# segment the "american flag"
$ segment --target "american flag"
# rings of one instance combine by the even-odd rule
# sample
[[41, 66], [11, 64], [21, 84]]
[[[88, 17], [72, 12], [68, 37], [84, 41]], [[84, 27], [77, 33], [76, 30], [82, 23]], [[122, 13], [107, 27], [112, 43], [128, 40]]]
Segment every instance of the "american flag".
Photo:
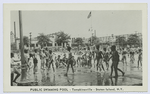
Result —
[[89, 19], [91, 16], [91, 11], [87, 17]]

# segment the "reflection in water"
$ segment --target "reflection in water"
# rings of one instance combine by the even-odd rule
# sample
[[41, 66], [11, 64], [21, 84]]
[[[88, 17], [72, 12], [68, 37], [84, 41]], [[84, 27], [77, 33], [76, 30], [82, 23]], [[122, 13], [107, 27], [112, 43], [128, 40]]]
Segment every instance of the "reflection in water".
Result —
[[98, 86], [102, 86], [103, 84], [103, 78], [101, 73], [97, 73], [97, 84]]
[[131, 62], [130, 64], [130, 71], [129, 69], [130, 73], [132, 73], [134, 66]]
[[110, 84], [109, 74], [110, 75], [108, 72], [105, 72], [104, 75], [104, 84], [105, 86], [109, 86]]
[[38, 78], [37, 74], [34, 74], [34, 81], [38, 82]]
[[118, 81], [118, 77], [114, 77], [115, 81], [115, 82], [114, 84], [113, 77], [109, 78], [111, 79], [111, 84], [112, 86], [116, 86]]
[[74, 74], [70, 75], [67, 76], [67, 81], [69, 86], [74, 86]]
[[105, 74], [107, 75], [103, 78], [105, 78], [104, 83], [105, 86], [109, 86], [110, 85], [109, 74]]
[[90, 86], [94, 85], [92, 84], [94, 83], [90, 82]]
[[46, 79], [44, 80], [46, 80], [44, 85], [47, 86], [51, 85], [50, 81], [50, 77], [47, 75]]
[[109, 79], [106, 79], [104, 83], [105, 86], [109, 86], [110, 84], [110, 83]]
[[[141, 83], [140, 80], [136, 80], [137, 76], [132, 75], [131, 72], [132, 68], [133, 70], [132, 72], [138, 70], [137, 68], [131, 66], [125, 67], [127, 66], [118, 66], [123, 69], [126, 74], [125, 76], [119, 76], [119, 78], [117, 77], [110, 78], [109, 75], [110, 75], [110, 71], [102, 72], [97, 72], [93, 71], [89, 73], [87, 69], [81, 71], [76, 74], [70, 74], [67, 76], [65, 76], [62, 74], [66, 72], [62, 70], [58, 70], [58, 74], [57, 72], [55, 73], [49, 70], [40, 70], [40, 76], [39, 74], [35, 75], [35, 81], [37, 81], [38, 82], [40, 86], [60, 86], [64, 85], [67, 86], [65, 85], [71, 86], [78, 85], [82, 86], [80, 85], [89, 86], [96, 86], [94, 85], [101, 86], [109, 86], [113, 85], [111, 86], [122, 85], [127, 85], [131, 84], [131, 85], [135, 83]], [[83, 72], [86, 71], [86, 73]], [[140, 82], [135, 82], [138, 81]]]
[[43, 69], [41, 72], [42, 77], [41, 82], [45, 82], [46, 81], [46, 77]]
[[127, 70], [127, 66], [122, 66], [123, 72], [126, 72]]
[[103, 73], [97, 73], [97, 85], [102, 86], [109, 86], [110, 84], [109, 75], [110, 74], [105, 72]]
[[42, 79], [41, 77], [41, 82], [43, 86], [55, 86], [55, 74], [51, 74], [50, 71], [46, 70], [42, 70], [41, 73]]
[[51, 77], [51, 86], [55, 86], [56, 84], [55, 78], [55, 74], [52, 74]]
[[123, 77], [122, 79], [122, 83], [126, 81], [126, 77]]

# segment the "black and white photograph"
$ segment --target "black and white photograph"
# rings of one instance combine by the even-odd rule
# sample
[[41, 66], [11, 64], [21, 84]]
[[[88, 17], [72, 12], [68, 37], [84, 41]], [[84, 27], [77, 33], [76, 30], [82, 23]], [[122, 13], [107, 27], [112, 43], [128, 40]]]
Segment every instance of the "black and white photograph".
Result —
[[[122, 7], [123, 4], [115, 8], [104, 9], [89, 8], [85, 4], [80, 4], [81, 9], [77, 8], [72, 8], [68, 3], [67, 6], [63, 5], [59, 8], [50, 9], [31, 8], [30, 10], [23, 4], [23, 8], [18, 5], [18, 10], [16, 4], [14, 9], [7, 10], [7, 6], [3, 8], [9, 13], [8, 15], [9, 19], [4, 19], [4, 21], [9, 22], [9, 26], [4, 26], [11, 29], [3, 29], [7, 32], [4, 33], [5, 39], [4, 37], [5, 43], [9, 46], [4, 46], [5, 51], [4, 55], [10, 63], [4, 64], [5, 69], [4, 70], [4, 85], [5, 91], [8, 85], [11, 89], [8, 91], [16, 91], [12, 89], [27, 88], [25, 89], [29, 91], [43, 91], [55, 89], [54, 91], [60, 88], [60, 91], [86, 91], [86, 90], [99, 92], [100, 91], [135, 91], [139, 91], [146, 90], [147, 82], [147, 58], [147, 47], [146, 36], [147, 32], [146, 26], [146, 22], [144, 18], [146, 14], [145, 10], [136, 7], [135, 6], [140, 6], [140, 4], [135, 4], [133, 9], [128, 9], [126, 4]], [[141, 4], [142, 7], [147, 5]], [[95, 3], [95, 7], [99, 7]], [[85, 8], [81, 7], [83, 5], [85, 5]], [[48, 8], [48, 5], [44, 7]], [[7, 35], [10, 38], [6, 38]]]
[[117, 86], [142, 86], [142, 11], [135, 10], [133, 11], [128, 10], [118, 11], [113, 10], [101, 11], [40, 11], [23, 11], [11, 11], [11, 29], [10, 33], [11, 47], [11, 86], [30, 86], [34, 85], [45, 86]]

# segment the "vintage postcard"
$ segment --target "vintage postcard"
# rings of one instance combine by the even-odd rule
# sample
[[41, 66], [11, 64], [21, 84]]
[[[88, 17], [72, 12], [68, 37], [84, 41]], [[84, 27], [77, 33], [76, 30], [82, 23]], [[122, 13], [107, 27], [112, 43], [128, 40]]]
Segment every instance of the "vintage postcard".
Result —
[[147, 4], [142, 3], [130, 4], [102, 4], [98, 3], [88, 4], [73, 4], [5, 4], [3, 6], [3, 12], [4, 40], [3, 44], [4, 48], [3, 77], [3, 81], [4, 92], [148, 92], [148, 43], [147, 36], [148, 32], [147, 27]]

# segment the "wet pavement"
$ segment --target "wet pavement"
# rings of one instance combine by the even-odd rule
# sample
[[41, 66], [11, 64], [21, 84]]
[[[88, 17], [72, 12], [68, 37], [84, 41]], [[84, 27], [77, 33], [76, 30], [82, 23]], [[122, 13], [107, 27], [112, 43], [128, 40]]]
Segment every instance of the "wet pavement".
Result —
[[140, 73], [140, 70], [138, 70], [130, 72], [126, 72], [125, 76], [122, 76], [119, 72], [119, 76], [117, 78], [109, 77], [110, 73], [110, 71], [101, 72], [97, 72], [93, 69], [90, 69], [85, 67], [83, 68], [76, 68], [76, 70], [74, 74], [70, 71], [67, 76], [63, 75], [66, 73], [66, 69], [59, 69], [54, 73], [51, 71], [47, 71], [45, 70], [41, 71], [41, 78], [38, 77], [38, 81], [40, 86], [114, 86], [112, 85], [124, 86], [141, 85], [142, 83], [142, 76], [138, 73]]
[[[71, 69], [70, 67], [69, 72], [67, 76], [65, 76], [66, 70], [66, 68], [58, 68], [54, 73], [52, 69], [53, 68], [49, 69], [51, 70], [43, 69], [38, 68], [38, 72], [36, 74], [30, 75], [30, 79], [34, 79], [32, 80], [38, 82], [38, 85], [41, 86], [116, 86], [114, 85], [121, 86], [141, 86], [142, 84], [142, 68], [137, 68], [137, 61], [134, 62], [134, 64], [131, 64], [129, 61], [129, 57], [127, 60], [127, 66], [125, 65], [123, 66], [122, 62], [119, 62], [119, 68], [125, 72], [125, 74], [124, 76], [118, 71], [119, 76], [117, 78], [113, 77], [110, 77], [110, 66], [108, 71], [101, 71], [101, 72], [96, 70], [96, 68], [94, 68], [94, 64], [93, 67], [91, 69], [87, 67], [79, 67], [75, 66], [75, 73], [73, 74]], [[111, 66], [111, 61], [110, 59], [109, 65]], [[106, 70], [105, 64], [104, 62], [103, 64]], [[136, 61], [137, 60], [137, 56], [135, 56]], [[114, 77], [114, 72], [113, 75]], [[93, 60], [92, 63], [93, 64]], [[39, 64], [38, 66], [40, 66]]]

